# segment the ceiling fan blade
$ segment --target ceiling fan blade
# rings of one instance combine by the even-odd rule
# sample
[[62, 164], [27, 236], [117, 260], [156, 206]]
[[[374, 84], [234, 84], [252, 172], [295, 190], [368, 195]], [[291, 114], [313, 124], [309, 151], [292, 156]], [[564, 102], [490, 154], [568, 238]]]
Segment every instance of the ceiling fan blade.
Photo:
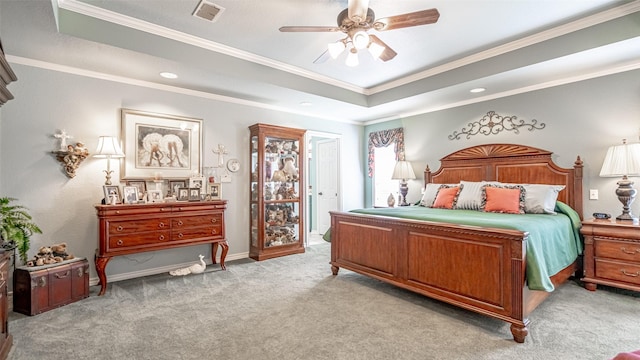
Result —
[[325, 62], [330, 58], [330, 54], [328, 50], [325, 50], [320, 56], [313, 61], [314, 64], [320, 64]]
[[425, 10], [377, 19], [373, 25], [373, 28], [379, 31], [384, 31], [415, 26], [430, 24], [437, 22], [440, 15], [436, 8]]
[[279, 28], [279, 31], [284, 32], [341, 32], [340, 28], [336, 27], [324, 26], [283, 26]]
[[366, 19], [369, 5], [369, 0], [348, 0], [348, 18], [357, 23], [362, 22]]
[[380, 39], [377, 36], [370, 34], [369, 37], [371, 41], [379, 45], [384, 47], [385, 49], [380, 56], [379, 59], [386, 62], [394, 58], [397, 54], [396, 52]]

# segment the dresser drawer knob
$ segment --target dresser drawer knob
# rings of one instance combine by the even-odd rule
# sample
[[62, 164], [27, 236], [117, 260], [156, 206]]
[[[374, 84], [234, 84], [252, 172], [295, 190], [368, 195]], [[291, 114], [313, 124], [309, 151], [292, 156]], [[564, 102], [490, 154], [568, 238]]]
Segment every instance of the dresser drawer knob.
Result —
[[635, 273], [630, 273], [625, 270], [626, 269], [621, 269], [621, 271], [624, 275], [632, 277], [636, 277], [640, 276], [640, 271], [638, 271]]
[[119, 246], [122, 246], [124, 242], [122, 241], [124, 240], [118, 240], [116, 244]]
[[217, 222], [217, 218], [213, 218], [211, 221], [212, 223], [216, 223]]
[[182, 238], [185, 236], [181, 233], [179, 233], [178, 236], [178, 238]]
[[178, 221], [178, 225], [181, 226], [183, 225], [183, 221], [179, 220], [181, 221]]
[[163, 241], [165, 238], [165, 236], [163, 235], [161, 235], [157, 238], [161, 241]]
[[630, 255], [634, 255], [638, 253], [640, 253], [640, 248], [634, 250], [632, 249], [630, 250], [625, 247], [622, 247], [621, 250], [623, 252]]
[[124, 228], [123, 227], [123, 226], [119, 226], [115, 229], [120, 232], [121, 230], [122, 232]]
[[165, 226], [166, 225], [162, 222], [160, 223], [159, 223], [158, 227], [160, 228], [164, 228]]
[[217, 233], [217, 230], [215, 229], [213, 229], [211, 233], [214, 235], [218, 234]]

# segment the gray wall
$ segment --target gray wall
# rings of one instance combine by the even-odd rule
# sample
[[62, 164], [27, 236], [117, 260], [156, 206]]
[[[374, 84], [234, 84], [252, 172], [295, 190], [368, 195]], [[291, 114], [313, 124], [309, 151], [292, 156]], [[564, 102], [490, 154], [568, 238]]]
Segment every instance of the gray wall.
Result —
[[[440, 166], [439, 159], [459, 149], [485, 143], [518, 143], [540, 148], [554, 152], [554, 160], [559, 166], [572, 167], [578, 155], [584, 162], [584, 213], [586, 218], [596, 211], [604, 211], [616, 216], [621, 213], [622, 207], [615, 194], [618, 178], [600, 178], [599, 174], [608, 146], [620, 144], [624, 137], [630, 142], [638, 142], [640, 132], [640, 69], [523, 94], [408, 118], [401, 120], [405, 129], [406, 159], [412, 162], [418, 179], [409, 182], [408, 202], [420, 200], [420, 189], [423, 185], [422, 174], [427, 164], [433, 172]], [[494, 135], [475, 135], [469, 139], [449, 140], [448, 135], [463, 128], [485, 115], [489, 110], [505, 116], [515, 115], [520, 119], [528, 121], [534, 118], [547, 125], [543, 130], [521, 130], [519, 134], [507, 131]], [[589, 189], [599, 189], [599, 200], [588, 200]], [[636, 216], [640, 214], [640, 198], [631, 207]], [[395, 121], [384, 128], [395, 128], [399, 124]], [[373, 127], [367, 126], [364, 133], [369, 134]], [[376, 131], [386, 124], [375, 124]], [[640, 180], [636, 180], [636, 188], [640, 188]], [[366, 204], [371, 205], [369, 196]]]
[[[0, 195], [18, 198], [20, 203], [30, 209], [35, 221], [43, 230], [43, 234], [32, 237], [30, 257], [34, 255], [39, 247], [67, 241], [70, 252], [92, 260], [97, 246], [98, 224], [94, 207], [102, 198], [106, 160], [90, 158], [80, 165], [75, 178], [69, 179], [51, 153], [58, 145], [58, 140], [51, 135], [62, 128], [75, 137], [71, 141], [83, 141], [91, 153], [95, 151], [99, 135], [120, 135], [120, 109], [125, 108], [199, 118], [203, 119], [203, 166], [212, 166], [218, 157], [210, 150], [223, 143], [230, 154], [225, 158], [236, 157], [242, 162], [241, 171], [232, 175], [232, 183], [223, 183], [222, 196], [229, 201], [226, 216], [226, 233], [230, 247], [227, 259], [246, 257], [249, 246], [248, 216], [249, 212], [249, 137], [248, 126], [260, 122], [341, 134], [341, 170], [344, 187], [350, 189], [343, 196], [343, 208], [363, 207], [363, 193], [362, 177], [362, 126], [331, 122], [292, 114], [272, 111], [148, 88], [17, 64], [11, 64], [19, 80], [9, 86], [15, 98], [1, 108], [0, 147]], [[144, 274], [173, 265], [194, 262], [199, 253], [208, 254], [208, 246], [199, 246], [113, 258], [107, 266], [107, 275], [113, 280]], [[114, 184], [118, 184], [119, 168], [112, 162]], [[95, 280], [95, 270], [92, 265], [91, 276]]]

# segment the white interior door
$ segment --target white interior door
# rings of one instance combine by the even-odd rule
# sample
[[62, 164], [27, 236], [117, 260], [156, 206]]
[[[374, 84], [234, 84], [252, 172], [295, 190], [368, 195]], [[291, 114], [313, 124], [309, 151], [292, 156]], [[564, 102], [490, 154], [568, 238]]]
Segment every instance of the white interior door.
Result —
[[316, 173], [317, 209], [318, 233], [323, 234], [329, 229], [331, 220], [330, 219], [329, 211], [338, 210], [338, 148], [337, 139], [326, 140], [318, 141], [316, 145], [317, 166]]

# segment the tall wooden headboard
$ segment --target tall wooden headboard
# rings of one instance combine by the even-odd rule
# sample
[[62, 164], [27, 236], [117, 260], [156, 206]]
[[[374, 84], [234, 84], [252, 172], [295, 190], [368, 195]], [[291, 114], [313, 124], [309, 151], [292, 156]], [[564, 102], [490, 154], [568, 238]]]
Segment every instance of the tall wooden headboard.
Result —
[[507, 183], [518, 183], [566, 185], [565, 189], [559, 193], [558, 199], [572, 207], [583, 218], [583, 212], [583, 163], [579, 156], [575, 162], [573, 168], [563, 168], [554, 163], [551, 157], [552, 152], [523, 145], [509, 144], [486, 144], [466, 148], [447, 155], [441, 159], [441, 168], [432, 173], [427, 165], [424, 174], [425, 183], [456, 183], [462, 180], [469, 181], [497, 181]]

